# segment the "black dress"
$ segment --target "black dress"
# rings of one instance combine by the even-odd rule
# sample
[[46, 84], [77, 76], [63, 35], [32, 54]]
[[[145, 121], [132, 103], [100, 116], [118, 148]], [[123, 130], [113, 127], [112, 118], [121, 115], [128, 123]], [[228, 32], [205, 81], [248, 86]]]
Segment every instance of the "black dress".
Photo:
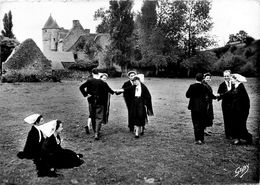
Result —
[[42, 132], [38, 130], [35, 126], [32, 126], [31, 130], [29, 131], [25, 145], [23, 151], [19, 152], [17, 155], [19, 158], [24, 159], [22, 158], [29, 159], [37, 159], [39, 158], [42, 144], [44, 142], [44, 138]]
[[63, 149], [61, 146], [60, 140], [60, 136], [58, 134], [57, 138], [59, 142], [58, 144], [54, 135], [52, 135], [48, 138], [47, 138], [43, 144], [42, 151], [42, 160], [51, 168], [71, 168], [76, 167], [81, 165], [84, 161], [79, 158], [77, 154], [73, 151], [68, 149]]
[[145, 85], [141, 83], [141, 96], [139, 97], [135, 97], [135, 92], [136, 86], [134, 85], [125, 89], [125, 90], [129, 96], [130, 100], [131, 98], [131, 102], [129, 112], [129, 116], [130, 122], [137, 126], [146, 126], [144, 125], [148, 122], [147, 115], [151, 116], [153, 115], [153, 111], [152, 104], [151, 95], [148, 89]]
[[249, 114], [250, 104], [250, 100], [246, 90], [243, 84], [241, 82], [236, 89], [235, 87], [231, 92], [232, 96], [232, 104], [231, 108], [232, 114], [232, 132], [233, 130], [232, 136], [237, 139], [244, 139], [251, 142], [252, 140], [252, 135], [249, 133], [248, 132], [246, 125], [247, 119]]
[[205, 127], [211, 127], [213, 124], [214, 115], [213, 108], [213, 99], [216, 99], [216, 97], [213, 93], [213, 91], [210, 85], [209, 85], [205, 82], [201, 83], [207, 88], [206, 98], [207, 108], [207, 112], [205, 122]]

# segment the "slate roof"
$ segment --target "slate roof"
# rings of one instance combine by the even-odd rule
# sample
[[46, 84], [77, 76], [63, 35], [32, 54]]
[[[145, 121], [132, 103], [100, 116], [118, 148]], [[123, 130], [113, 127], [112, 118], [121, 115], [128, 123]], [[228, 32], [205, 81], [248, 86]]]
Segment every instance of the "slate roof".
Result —
[[59, 29], [60, 28], [57, 23], [52, 17], [51, 15], [50, 15], [43, 28], [41, 29]]
[[71, 63], [75, 63], [74, 57], [72, 52], [56, 52], [48, 51], [43, 54], [47, 57], [46, 58], [52, 61], [52, 69], [64, 69], [64, 65], [61, 63], [67, 62]]
[[87, 42], [92, 42], [90, 41], [94, 40], [95, 35], [91, 34], [93, 35], [88, 35], [84, 34], [86, 35], [80, 35], [79, 37], [72, 46], [68, 49], [66, 50], [68, 51], [75, 50], [75, 48], [78, 44], [78, 43], [82, 41]]

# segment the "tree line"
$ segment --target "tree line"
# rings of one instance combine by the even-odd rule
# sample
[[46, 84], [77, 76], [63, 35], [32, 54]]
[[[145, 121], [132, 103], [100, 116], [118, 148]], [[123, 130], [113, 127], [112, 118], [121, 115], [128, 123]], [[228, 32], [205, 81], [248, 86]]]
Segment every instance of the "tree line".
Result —
[[[183, 1], [179, 0], [175, 1], [167, 0], [144, 0], [140, 12], [134, 13], [132, 10], [134, 1], [130, 0], [114, 0], [109, 2], [109, 9], [100, 8], [96, 11], [94, 17], [95, 20], [101, 20], [101, 23], [97, 26], [96, 33], [110, 33], [111, 43], [106, 50], [106, 60], [107, 64], [115, 63], [121, 66], [123, 73], [129, 68], [148, 69], [155, 73], [152, 75], [181, 76], [189, 76], [194, 75], [197, 71], [204, 72], [209, 71], [219, 73], [220, 68], [217, 66], [213, 69], [212, 64], [216, 63], [219, 58], [215, 52], [204, 52], [207, 48], [216, 46], [216, 39], [208, 33], [214, 25], [210, 16], [210, 12], [212, 4], [210, 0], [195, 0]], [[235, 41], [250, 43], [255, 40], [243, 31], [238, 32], [240, 33], [230, 35], [230, 39], [227, 44], [231, 43]]]
[[[211, 1], [207, 0], [193, 0], [185, 1], [179, 0], [175, 1], [169, 0], [144, 0], [140, 12], [134, 13], [132, 10], [134, 4], [133, 0], [114, 0], [109, 2], [109, 9], [101, 8], [95, 11], [94, 20], [102, 20], [96, 29], [96, 33], [109, 33], [111, 42], [105, 50], [105, 62], [110, 69], [113, 63], [118, 64], [121, 68], [124, 75], [128, 69], [135, 69], [151, 71], [151, 75], [173, 77], [192, 76], [199, 72], [211, 72], [217, 74], [221, 74], [223, 69], [232, 69], [238, 72], [253, 76], [259, 75], [259, 63], [260, 59], [259, 52], [259, 43], [255, 44], [257, 49], [251, 47], [242, 50], [238, 48], [232, 43], [243, 43], [247, 46], [254, 42], [254, 38], [250, 37], [246, 32], [242, 30], [235, 34], [230, 34], [228, 43], [223, 47], [207, 50], [207, 48], [216, 46], [216, 39], [208, 33], [213, 27], [212, 17], [210, 17]], [[5, 61], [18, 43], [12, 30], [13, 25], [12, 20], [12, 13], [10, 11], [4, 15], [3, 22], [4, 28], [1, 32], [1, 62]], [[92, 43], [81, 43], [79, 47], [84, 48], [86, 53], [93, 59], [96, 53], [103, 49], [94, 42]], [[5, 41], [3, 37], [10, 39]]]

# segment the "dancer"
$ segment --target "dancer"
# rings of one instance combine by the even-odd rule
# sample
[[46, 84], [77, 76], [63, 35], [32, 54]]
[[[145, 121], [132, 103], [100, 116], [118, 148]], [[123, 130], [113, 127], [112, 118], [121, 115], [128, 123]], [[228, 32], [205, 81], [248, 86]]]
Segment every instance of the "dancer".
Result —
[[[107, 103], [106, 104], [104, 108], [104, 123], [102, 124], [106, 124], [108, 121], [109, 114], [110, 100], [110, 94], [108, 93]], [[91, 124], [92, 126], [91, 116], [89, 116], [87, 126], [85, 127], [87, 135], [88, 134], [90, 134], [89, 129], [90, 131]], [[99, 74], [100, 79], [104, 81], [105, 82], [107, 81], [108, 75], [107, 73], [103, 73]]]
[[128, 98], [132, 101], [129, 108], [129, 115], [131, 122], [131, 124], [133, 124], [135, 128], [135, 138], [139, 138], [139, 135], [143, 135], [144, 133], [144, 127], [145, 125], [148, 121], [147, 115], [149, 116], [153, 116], [152, 99], [151, 95], [147, 87], [142, 83], [141, 84], [140, 76], [139, 78], [137, 74], [136, 76], [134, 76], [132, 80], [133, 82], [133, 86], [127, 87], [121, 90], [120, 92], [125, 92], [128, 96]]
[[95, 134], [95, 140], [99, 140], [100, 136], [101, 127], [104, 122], [104, 107], [106, 106], [107, 102], [107, 97], [108, 93], [113, 94], [114, 94], [114, 91], [109, 87], [107, 83], [106, 83], [100, 79], [98, 79], [99, 73], [98, 75], [98, 70], [95, 68], [92, 70], [93, 78], [88, 80], [79, 87], [80, 90], [84, 97], [90, 96], [88, 97], [89, 107], [89, 111], [92, 123], [93, 130]]
[[232, 98], [232, 104], [231, 108], [232, 114], [232, 135], [233, 136], [235, 140], [234, 140], [233, 144], [237, 145], [242, 143], [242, 139], [246, 141], [246, 144], [252, 144], [253, 140], [252, 139], [252, 134], [249, 133], [246, 126], [247, 120], [249, 114], [250, 106], [250, 100], [247, 92], [243, 84], [243, 82], [247, 82], [246, 78], [239, 74], [232, 74], [231, 77], [231, 81], [234, 85], [235, 89], [231, 90]]
[[227, 139], [231, 139], [233, 138], [232, 133], [232, 119], [231, 112], [232, 98], [231, 94], [227, 94], [226, 96], [222, 96], [227, 92], [230, 91], [234, 86], [231, 82], [231, 71], [229, 70], [225, 70], [223, 73], [224, 78], [224, 82], [223, 82], [219, 85], [218, 92], [219, 96], [218, 101], [221, 100], [222, 100], [221, 106], [222, 108], [223, 117], [224, 121], [224, 125], [225, 135]]
[[205, 122], [205, 118], [207, 115], [207, 105], [206, 98], [208, 91], [206, 87], [202, 83], [203, 78], [203, 74], [199, 73], [197, 74], [196, 75], [196, 82], [193, 84], [191, 84], [186, 93], [186, 97], [190, 99], [189, 101], [188, 108], [191, 112], [191, 116], [194, 128], [195, 142], [195, 143], [200, 145], [204, 143], [204, 134]]
[[[110, 98], [111, 96], [109, 92], [107, 95], [106, 105], [105, 103], [104, 110], [104, 120], [103, 124], [107, 124], [108, 122], [109, 115], [110, 103]], [[106, 83], [108, 76], [108, 74], [106, 73], [101, 73], [100, 75], [100, 79], [104, 81]]]
[[202, 84], [208, 89], [206, 98], [207, 108], [207, 112], [205, 122], [204, 134], [208, 136], [210, 136], [212, 132], [211, 131], [209, 128], [210, 127], [212, 127], [214, 118], [213, 105], [213, 99], [217, 99], [217, 98], [213, 93], [213, 91], [210, 85], [209, 84], [211, 81], [211, 74], [209, 73], [205, 73], [204, 76], [204, 80], [203, 78]]
[[[133, 121], [130, 116], [130, 112], [129, 112], [131, 107], [132, 99], [131, 101], [131, 96], [128, 91], [124, 91], [126, 92], [123, 92], [123, 95], [127, 109], [128, 115], [128, 127], [130, 132], [134, 132], [134, 125]], [[127, 75], [129, 79], [128, 81], [127, 81], [123, 84], [122, 88], [125, 89], [129, 87], [133, 86], [133, 77], [138, 74], [134, 71], [129, 71], [127, 74]]]

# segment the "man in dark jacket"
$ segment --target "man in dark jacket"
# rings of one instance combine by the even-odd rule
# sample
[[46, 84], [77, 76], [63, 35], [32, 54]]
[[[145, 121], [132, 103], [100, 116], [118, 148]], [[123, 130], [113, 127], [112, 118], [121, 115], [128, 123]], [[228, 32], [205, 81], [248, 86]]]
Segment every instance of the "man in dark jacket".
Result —
[[225, 93], [227, 92], [234, 88], [234, 87], [231, 82], [230, 77], [231, 75], [231, 71], [230, 70], [226, 70], [223, 72], [224, 78], [224, 82], [223, 82], [219, 85], [218, 92], [219, 96], [218, 100], [222, 100], [221, 106], [222, 106], [223, 117], [224, 121], [224, 126], [225, 134], [227, 139], [232, 139], [232, 118], [231, 113], [232, 113], [231, 109], [232, 103], [232, 97], [230, 93]]
[[[124, 99], [127, 107], [128, 115], [128, 124], [129, 130], [130, 132], [134, 132], [134, 124], [132, 119], [131, 119], [129, 111], [130, 111], [132, 99], [131, 96], [128, 91], [125, 91], [123, 94]], [[136, 75], [138, 74], [134, 71], [129, 71], [127, 74], [127, 75], [129, 79], [128, 81], [127, 81], [123, 84], [122, 89], [125, 89], [132, 86], [133, 84], [133, 79], [135, 75]]]
[[108, 86], [109, 85], [97, 77], [99, 74], [98, 75], [98, 71], [95, 67], [92, 71], [93, 78], [92, 78], [88, 80], [79, 87], [80, 90], [84, 97], [88, 96], [89, 108], [89, 112], [92, 122], [93, 132], [94, 130], [95, 136], [95, 140], [97, 140], [100, 138], [100, 134], [101, 126], [104, 121], [104, 108], [107, 102], [107, 93], [114, 94], [114, 91]]
[[208, 91], [207, 93], [207, 88], [201, 83], [203, 79], [203, 74], [199, 73], [196, 76], [196, 83], [190, 85], [190, 86], [186, 93], [186, 97], [191, 99], [189, 101], [188, 109], [191, 110], [191, 116], [194, 128], [194, 131], [196, 144], [200, 144], [204, 143], [204, 138], [205, 118], [207, 113], [206, 110], [207, 105], [206, 98]]

